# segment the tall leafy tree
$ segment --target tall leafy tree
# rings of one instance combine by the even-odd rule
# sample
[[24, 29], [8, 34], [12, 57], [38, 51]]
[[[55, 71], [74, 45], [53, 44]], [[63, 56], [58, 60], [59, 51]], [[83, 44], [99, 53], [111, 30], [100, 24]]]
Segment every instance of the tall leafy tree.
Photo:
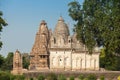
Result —
[[22, 54], [22, 58], [23, 68], [24, 68], [28, 69], [30, 63], [29, 60], [30, 62], [29, 55], [28, 53], [24, 53]]
[[[75, 21], [76, 21], [75, 28], [74, 28], [75, 30], [73, 31], [77, 32], [77, 37], [80, 41], [84, 43], [88, 49], [89, 53], [93, 54], [92, 53], [93, 50], [96, 45], [101, 46], [103, 46], [105, 54], [105, 57], [101, 59], [104, 60], [101, 62], [106, 62], [101, 65], [105, 67], [105, 68], [115, 70], [115, 68], [117, 64], [119, 61], [118, 56], [114, 56], [116, 55], [120, 55], [120, 32], [119, 34], [120, 30], [120, 0], [84, 0], [84, 1], [83, 5], [80, 5], [79, 2], [75, 1], [71, 2], [68, 4], [69, 8], [69, 14], [71, 18]], [[111, 66], [112, 64], [112, 67], [108, 67]]]
[[0, 53], [0, 71], [1, 69], [1, 68], [5, 61], [5, 59]]
[[[3, 14], [0, 10], [0, 32], [2, 32], [3, 26], [6, 26], [7, 24], [3, 18], [2, 17]], [[0, 39], [0, 49], [2, 46], [2, 42]], [[1, 39], [1, 36], [0, 38]]]
[[5, 60], [6, 66], [7, 71], [8, 70], [12, 70], [13, 66], [13, 57], [14, 53], [13, 52], [9, 52], [6, 58], [6, 62]]
[[99, 45], [97, 46], [103, 45], [101, 46], [105, 47], [105, 52], [108, 53], [112, 54], [114, 53], [118, 53], [120, 49], [120, 33], [119, 35], [120, 29], [120, 14], [119, 16], [120, 10], [120, 1], [118, 0], [94, 0], [88, 1], [90, 0], [84, 0], [83, 6], [78, 3], [80, 2], [74, 1], [68, 4], [69, 6], [69, 14], [73, 20], [75, 20], [77, 22], [75, 26], [75, 31], [77, 32], [77, 36], [79, 40], [80, 40], [85, 44], [91, 54], [93, 49], [95, 45]]
[[13, 52], [9, 52], [7, 56], [4, 60], [4, 63], [2, 65], [2, 70], [8, 70], [8, 71], [12, 70], [13, 66], [13, 57], [14, 53]]
[[83, 6], [81, 5], [77, 2], [76, 1], [69, 3], [70, 8], [69, 9], [69, 14], [72, 18], [74, 20], [77, 22], [75, 26], [75, 30], [77, 33], [77, 38], [86, 45], [87, 49], [88, 49], [89, 53], [92, 53], [92, 51], [94, 47], [96, 44], [96, 38], [95, 38], [96, 36], [94, 34], [95, 31], [92, 29], [94, 29], [93, 25], [94, 27], [94, 12], [93, 14], [94, 8], [93, 10], [90, 6], [94, 7], [95, 6], [95, 2], [93, 5], [93, 1], [89, 1], [85, 0]]

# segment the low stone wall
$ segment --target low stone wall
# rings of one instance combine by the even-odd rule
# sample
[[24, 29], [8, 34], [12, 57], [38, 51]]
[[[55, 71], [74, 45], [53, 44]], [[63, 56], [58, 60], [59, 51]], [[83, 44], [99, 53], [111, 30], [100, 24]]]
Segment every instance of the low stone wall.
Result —
[[40, 74], [44, 75], [45, 76], [46, 76], [52, 73], [56, 74], [57, 76], [61, 74], [65, 75], [67, 77], [73, 76], [77, 78], [80, 74], [81, 75], [87, 76], [91, 74], [95, 75], [96, 76], [98, 77], [96, 78], [100, 78], [100, 76], [104, 76], [106, 79], [107, 80], [117, 80], [117, 77], [120, 76], [120, 71], [29, 71], [22, 73], [27, 77], [25, 78], [36, 77]]

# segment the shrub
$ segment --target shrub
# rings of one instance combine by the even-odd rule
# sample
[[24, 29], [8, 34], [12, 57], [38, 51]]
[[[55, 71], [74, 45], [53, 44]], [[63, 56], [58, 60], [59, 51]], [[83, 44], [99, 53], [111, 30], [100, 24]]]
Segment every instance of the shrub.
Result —
[[16, 75], [15, 78], [15, 80], [25, 80], [25, 76], [23, 75]]
[[38, 80], [45, 80], [45, 77], [43, 75], [39, 75], [38, 78]]
[[57, 80], [57, 76], [53, 73], [51, 73], [47, 76], [47, 80]]
[[10, 74], [7, 72], [0, 72], [0, 80], [10, 80]]
[[100, 80], [105, 80], [104, 76], [102, 76], [101, 75]]
[[84, 78], [83, 80], [90, 80], [88, 78]]
[[119, 75], [117, 79], [120, 80], [120, 76]]
[[30, 79], [31, 80], [33, 80], [32, 76]]
[[70, 76], [70, 79], [68, 80], [74, 80], [74, 76]]
[[10, 74], [12, 75], [10, 75], [10, 80], [15, 80], [15, 75]]
[[66, 80], [66, 77], [63, 75], [59, 75], [58, 78], [58, 80]]
[[84, 76], [83, 75], [79, 75], [78, 79], [80, 80], [84, 80]]
[[97, 80], [96, 76], [94, 75], [88, 75], [87, 79], [88, 77], [88, 80]]

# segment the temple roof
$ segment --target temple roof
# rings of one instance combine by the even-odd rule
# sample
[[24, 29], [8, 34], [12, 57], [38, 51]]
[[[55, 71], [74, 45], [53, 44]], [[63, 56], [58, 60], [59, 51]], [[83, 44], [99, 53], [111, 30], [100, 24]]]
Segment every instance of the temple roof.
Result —
[[43, 34], [41, 33], [48, 34], [48, 30], [47, 23], [46, 24], [45, 20], [42, 20], [40, 24], [39, 31], [38, 33]]
[[54, 35], [58, 36], [59, 35], [65, 34], [67, 37], [69, 35], [69, 31], [68, 27], [66, 23], [64, 23], [64, 19], [60, 16], [60, 18], [59, 18], [54, 31]]

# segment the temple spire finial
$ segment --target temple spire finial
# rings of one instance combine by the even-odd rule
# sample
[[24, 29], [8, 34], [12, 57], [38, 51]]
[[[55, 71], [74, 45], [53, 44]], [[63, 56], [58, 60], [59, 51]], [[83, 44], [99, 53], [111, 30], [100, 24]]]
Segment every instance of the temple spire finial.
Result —
[[62, 16], [60, 16], [58, 21], [63, 21], [64, 23], [64, 18], [63, 20]]

